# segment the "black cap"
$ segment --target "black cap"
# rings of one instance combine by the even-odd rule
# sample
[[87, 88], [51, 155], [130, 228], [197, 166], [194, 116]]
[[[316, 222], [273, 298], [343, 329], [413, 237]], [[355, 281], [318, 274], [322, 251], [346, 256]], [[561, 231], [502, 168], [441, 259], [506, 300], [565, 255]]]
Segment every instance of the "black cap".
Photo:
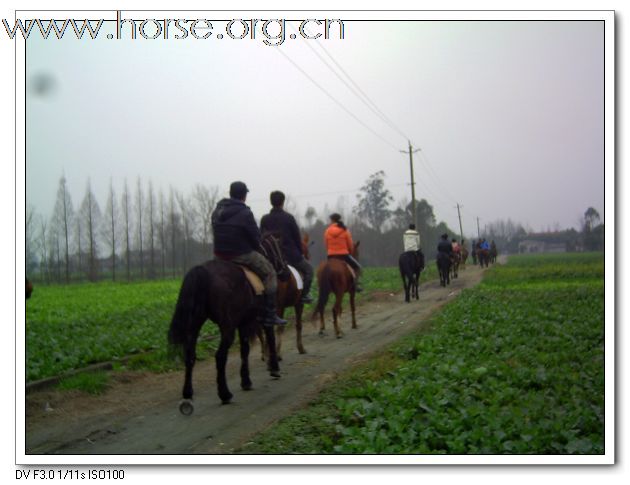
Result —
[[234, 181], [230, 186], [230, 197], [238, 199], [243, 199], [249, 191], [245, 183], [238, 181]]

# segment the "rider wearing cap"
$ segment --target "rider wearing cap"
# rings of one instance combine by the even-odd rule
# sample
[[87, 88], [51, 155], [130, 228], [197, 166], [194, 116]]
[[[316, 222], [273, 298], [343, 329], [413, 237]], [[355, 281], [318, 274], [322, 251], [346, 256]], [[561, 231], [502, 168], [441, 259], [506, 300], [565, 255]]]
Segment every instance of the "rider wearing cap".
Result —
[[272, 207], [271, 211], [262, 217], [260, 225], [261, 230], [264, 234], [268, 232], [279, 238], [283, 255], [287, 263], [297, 269], [304, 276], [304, 281], [301, 301], [304, 303], [310, 303], [313, 301], [310, 295], [310, 290], [313, 278], [313, 269], [309, 262], [304, 258], [299, 228], [294, 217], [284, 210], [285, 194], [279, 191], [275, 191], [270, 194], [270, 200]]
[[284, 325], [288, 322], [278, 317], [276, 310], [277, 277], [276, 272], [271, 263], [258, 251], [261, 243], [261, 234], [250, 208], [245, 204], [248, 188], [243, 182], [238, 181], [232, 183], [230, 187], [230, 198], [221, 199], [212, 214], [212, 226], [214, 238], [214, 249], [215, 255], [218, 259], [225, 260], [248, 267], [262, 279], [264, 286], [264, 305], [265, 309], [263, 325]]
[[448, 238], [448, 234], [444, 233], [441, 237], [441, 239], [438, 244], [437, 249], [438, 253], [444, 253], [448, 255], [450, 257], [453, 252], [453, 246], [451, 242], [449, 242]]

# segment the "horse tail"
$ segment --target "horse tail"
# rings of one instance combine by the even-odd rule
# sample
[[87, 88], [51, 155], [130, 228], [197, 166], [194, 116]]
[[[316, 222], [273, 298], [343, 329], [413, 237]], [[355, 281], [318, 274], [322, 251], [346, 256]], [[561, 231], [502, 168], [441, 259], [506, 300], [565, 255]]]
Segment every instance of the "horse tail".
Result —
[[323, 315], [324, 310], [328, 300], [330, 293], [332, 292], [332, 288], [330, 282], [330, 274], [331, 270], [329, 265], [325, 265], [322, 269], [319, 279], [320, 283], [317, 305], [312, 316], [313, 321], [319, 315]]
[[186, 274], [182, 283], [168, 333], [169, 353], [175, 356], [181, 350], [188, 338], [195, 334], [198, 330], [193, 327], [194, 323], [194, 316], [205, 313], [206, 301], [209, 295], [211, 279], [208, 270], [202, 266], [195, 266]]

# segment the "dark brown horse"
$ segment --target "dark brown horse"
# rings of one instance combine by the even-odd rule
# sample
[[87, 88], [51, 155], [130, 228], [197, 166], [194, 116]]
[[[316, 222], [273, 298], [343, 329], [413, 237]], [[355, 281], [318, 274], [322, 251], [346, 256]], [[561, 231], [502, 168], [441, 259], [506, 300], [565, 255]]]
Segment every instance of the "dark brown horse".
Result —
[[[247, 391], [253, 389], [249, 374], [248, 359], [251, 339], [255, 338], [261, 324], [258, 318], [262, 308], [262, 297], [257, 295], [240, 267], [228, 261], [213, 260], [194, 267], [185, 275], [179, 294], [168, 335], [168, 341], [170, 345], [183, 351], [185, 367], [185, 379], [180, 407], [182, 413], [188, 415], [193, 412], [193, 406], [191, 401], [193, 396], [192, 373], [196, 358], [196, 343], [202, 326], [208, 318], [219, 326], [220, 334], [220, 343], [215, 355], [218, 394], [223, 404], [229, 403], [233, 396], [228, 387], [226, 376], [226, 364], [229, 350], [238, 332], [240, 346], [241, 364], [240, 372], [242, 389]], [[269, 355], [268, 366], [272, 377], [280, 377], [275, 345], [275, 336], [272, 327], [264, 326]], [[282, 273], [284, 262], [272, 258], [271, 262], [276, 270]]]
[[450, 284], [450, 278], [451, 258], [448, 253], [442, 252], [438, 252], [436, 259], [436, 263], [440, 280], [440, 284], [444, 287], [448, 284]]
[[[320, 325], [319, 336], [324, 335], [325, 326], [324, 315], [325, 306], [331, 293], [335, 295], [335, 302], [333, 308], [333, 321], [336, 337], [341, 338], [343, 334], [339, 326], [339, 318], [342, 312], [342, 303], [344, 294], [349, 293], [350, 304], [352, 320], [352, 328], [357, 329], [355, 310], [356, 275], [354, 277], [348, 263], [340, 259], [332, 258], [321, 263], [317, 271], [317, 277], [319, 289], [318, 301], [313, 316], [315, 319], [319, 313], [320, 319]], [[358, 248], [361, 241], [357, 241], [354, 245], [352, 256], [358, 260]]]
[[410, 298], [419, 299], [419, 278], [425, 264], [424, 255], [421, 251], [408, 251], [403, 253], [399, 257], [399, 269], [403, 282], [405, 294], [405, 302], [410, 302]]

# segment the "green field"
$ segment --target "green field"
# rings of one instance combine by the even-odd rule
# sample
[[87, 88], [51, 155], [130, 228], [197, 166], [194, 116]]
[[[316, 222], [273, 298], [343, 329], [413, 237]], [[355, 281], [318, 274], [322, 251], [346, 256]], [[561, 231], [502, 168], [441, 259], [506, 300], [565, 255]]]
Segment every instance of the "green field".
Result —
[[[142, 352], [152, 351], [161, 361], [166, 362], [166, 334], [174, 308], [181, 281], [172, 279], [149, 282], [119, 283], [108, 282], [76, 284], [61, 286], [37, 286], [32, 298], [26, 302], [26, 356], [27, 382], [57, 375], [95, 363], [111, 361]], [[397, 268], [365, 268], [363, 283], [366, 291], [358, 297], [358, 302], [370, 297], [371, 291], [400, 291], [402, 286]], [[199, 357], [203, 359], [216, 345], [216, 340], [208, 339], [218, 333], [216, 325], [209, 323], [202, 328]], [[422, 280], [434, 277], [435, 271], [432, 265], [423, 275]]]
[[337, 379], [335, 386], [324, 393], [304, 411], [285, 419], [240, 451], [246, 453], [396, 453], [433, 454], [600, 454], [604, 452], [604, 264], [602, 254], [511, 256], [508, 265], [492, 268], [478, 287], [466, 291], [434, 317], [429, 330], [403, 340], [367, 365]]

